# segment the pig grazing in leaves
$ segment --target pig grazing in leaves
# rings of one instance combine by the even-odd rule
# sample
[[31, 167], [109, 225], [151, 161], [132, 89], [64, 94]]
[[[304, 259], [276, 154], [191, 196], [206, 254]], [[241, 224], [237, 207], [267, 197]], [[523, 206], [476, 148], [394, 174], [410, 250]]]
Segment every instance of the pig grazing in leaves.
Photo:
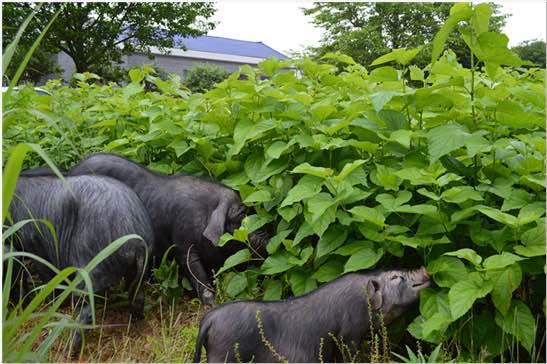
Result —
[[[191, 281], [201, 301], [206, 304], [214, 304], [214, 290], [212, 286], [212, 270], [218, 270], [228, 257], [245, 246], [236, 242], [230, 242], [222, 247], [218, 247], [220, 237], [226, 232], [231, 233], [240, 226], [243, 219], [246, 215], [246, 209], [236, 192], [224, 185], [194, 176], [184, 175], [165, 176], [151, 171], [139, 164], [118, 156], [106, 153], [97, 153], [83, 160], [69, 171], [68, 175], [105, 175], [117, 179], [132, 188], [143, 202], [151, 219], [156, 240], [154, 256], [159, 261], [170, 245], [175, 244], [177, 261]], [[268, 236], [261, 230], [250, 235], [249, 240], [254, 250], [264, 254]]]
[[353, 355], [369, 334], [372, 325], [376, 331], [380, 326], [380, 312], [386, 325], [402, 314], [406, 308], [417, 301], [420, 289], [430, 286], [430, 279], [424, 267], [417, 270], [408, 271], [397, 270], [347, 274], [305, 295], [281, 301], [266, 302], [250, 301], [238, 301], [220, 306], [207, 313], [202, 320], [197, 340], [194, 361], [200, 362], [202, 345], [206, 348], [208, 362], [273, 362], [278, 361], [301, 362], [325, 362], [344, 361], [337, 342], [348, 346]]
[[[89, 274], [95, 294], [102, 293], [125, 277], [131, 303], [132, 314], [138, 318], [143, 317], [144, 297], [142, 281], [147, 256], [153, 241], [153, 232], [149, 218], [142, 203], [133, 191], [125, 185], [111, 178], [90, 176], [68, 177], [63, 181], [55, 177], [26, 177], [20, 176], [10, 208], [10, 214], [14, 224], [28, 219], [45, 220], [49, 222], [55, 231], [55, 237], [45, 224], [39, 221], [26, 223], [10, 238], [15, 250], [28, 252], [47, 260], [60, 270], [70, 266], [83, 268], [102, 250], [118, 238], [130, 234], [137, 234], [144, 240], [130, 239], [93, 269]], [[44, 281], [50, 280], [56, 274], [42, 264], [35, 263], [36, 274]], [[91, 306], [86, 302], [81, 309], [79, 320], [83, 324], [91, 324]], [[81, 345], [81, 336], [78, 330], [74, 335], [72, 353], [78, 352]], [[85, 289], [83, 282], [79, 289]]]

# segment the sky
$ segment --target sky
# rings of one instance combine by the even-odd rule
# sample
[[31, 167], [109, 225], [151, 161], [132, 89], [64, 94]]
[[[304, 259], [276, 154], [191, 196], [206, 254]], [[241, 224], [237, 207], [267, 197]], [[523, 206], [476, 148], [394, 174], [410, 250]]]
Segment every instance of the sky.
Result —
[[[298, 51], [307, 46], [317, 46], [322, 36], [322, 30], [313, 26], [310, 21], [312, 17], [304, 15], [300, 8], [312, 7], [312, 2], [303, 0], [290, 1], [284, 0], [279, 1], [264, 0], [260, 1], [220, 0], [217, 4], [217, 11], [213, 20], [220, 22], [216, 28], [207, 34], [212, 35], [251, 41], [260, 41], [281, 52], [286, 54], [290, 51]], [[509, 45], [514, 46], [525, 40], [532, 39], [546, 39], [546, 1], [516, 1], [494, 1], [502, 5], [502, 12], [512, 14], [507, 23], [504, 32], [509, 38]]]

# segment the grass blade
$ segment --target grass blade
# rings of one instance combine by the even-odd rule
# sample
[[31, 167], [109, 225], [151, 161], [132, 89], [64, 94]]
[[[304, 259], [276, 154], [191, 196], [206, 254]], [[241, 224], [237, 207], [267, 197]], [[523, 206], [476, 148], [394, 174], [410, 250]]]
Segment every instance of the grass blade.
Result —
[[7, 99], [9, 98], [13, 88], [18, 82], [21, 76], [32, 56], [34, 52], [49, 29], [50, 27], [56, 19], [60, 12], [63, 8], [63, 5], [55, 14], [34, 42], [26, 54], [23, 60], [17, 69], [15, 74], [13, 78], [10, 82], [5, 97]]
[[36, 8], [30, 14], [19, 28], [14, 39], [6, 48], [3, 54], [2, 59], [2, 73], [5, 74], [8, 67], [14, 54], [22, 35], [32, 19], [41, 8], [42, 4], [38, 4]]

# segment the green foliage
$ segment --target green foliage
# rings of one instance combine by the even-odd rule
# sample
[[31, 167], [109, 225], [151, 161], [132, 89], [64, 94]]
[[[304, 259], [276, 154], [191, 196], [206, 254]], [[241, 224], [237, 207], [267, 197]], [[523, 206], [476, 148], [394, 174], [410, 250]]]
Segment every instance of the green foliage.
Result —
[[[468, 8], [446, 39], [460, 33], [476, 54], [471, 69], [461, 65], [452, 51], [447, 50], [426, 67], [410, 65], [415, 50], [396, 50], [376, 62], [395, 61], [400, 69], [384, 65], [371, 72], [337, 54], [326, 57], [323, 64], [307, 59], [291, 61], [268, 60], [255, 69], [245, 66], [209, 91], [190, 95], [177, 84], [153, 78], [147, 69], [130, 71], [131, 82], [125, 86], [88, 84], [89, 74], [83, 74], [74, 89], [53, 82], [47, 85], [53, 96], [44, 97], [22, 90], [8, 100], [4, 149], [24, 140], [41, 145], [61, 167], [68, 167], [90, 152], [102, 150], [117, 152], [163, 173], [187, 172], [220, 180], [238, 191], [244, 202], [257, 210], [232, 236], [246, 242], [249, 232], [269, 222], [274, 232], [267, 249], [270, 256], [241, 272], [231, 269], [251, 260], [250, 251], [243, 250], [229, 259], [217, 278], [226, 297], [270, 299], [303, 294], [346, 272], [378, 266], [425, 265], [437, 286], [422, 291], [419, 315], [407, 329], [415, 338], [433, 343], [461, 341], [458, 354], [472, 361], [500, 358], [519, 344], [520, 358], [529, 358], [540, 347], [535, 319], [544, 317], [545, 222], [545, 70], [519, 68], [520, 59], [508, 50], [504, 38], [486, 28], [489, 13], [483, 5]], [[158, 86], [159, 92], [146, 92], [146, 79]], [[439, 50], [449, 44], [437, 37]], [[406, 74], [416, 81], [407, 83]]]
[[517, 46], [512, 48], [511, 50], [518, 54], [522, 60], [526, 60], [532, 62], [536, 66], [542, 68], [546, 68], [546, 45], [545, 41], [539, 40], [528, 40], [521, 43]]
[[169, 249], [163, 256], [159, 267], [153, 269], [153, 273], [154, 277], [158, 283], [158, 290], [161, 297], [166, 298], [168, 302], [172, 302], [176, 299], [181, 297], [184, 289], [181, 284], [181, 280], [179, 278], [179, 267], [177, 263], [174, 259], [168, 259]]
[[[36, 38], [45, 25], [57, 11], [61, 10], [61, 14], [42, 43], [41, 52], [46, 54], [55, 54], [62, 51], [68, 54], [74, 62], [77, 72], [94, 72], [103, 76], [112, 75], [111, 63], [120, 64], [122, 55], [137, 52], [149, 53], [151, 47], [168, 48], [174, 46], [174, 35], [195, 36], [203, 34], [208, 30], [214, 28], [214, 23], [209, 21], [215, 10], [211, 3], [58, 3], [43, 3], [30, 25], [30, 29], [21, 40], [22, 49], [26, 49]], [[12, 41], [17, 30], [27, 15], [39, 6], [35, 3], [3, 3], [2, 32], [6, 43]], [[36, 58], [34, 64], [38, 63]]]
[[[415, 3], [409, 4], [378, 2], [343, 2], [339, 3], [317, 3], [304, 10], [304, 14], [313, 17], [313, 24], [325, 30], [325, 35], [319, 47], [311, 49], [311, 53], [321, 57], [325, 53], [339, 51], [350, 56], [358, 63], [367, 66], [380, 56], [392, 50], [419, 47], [431, 42], [436, 34], [448, 42], [450, 48], [456, 53], [459, 62], [468, 67], [469, 63], [469, 52], [463, 40], [456, 35], [450, 33], [449, 28], [457, 24], [456, 19], [451, 19], [451, 9], [454, 3]], [[499, 31], [504, 27], [506, 15], [499, 15], [499, 5], [493, 5], [492, 11], [488, 5], [482, 4], [484, 10], [479, 17], [484, 19], [486, 10], [494, 13], [491, 19], [491, 29]], [[433, 43], [433, 50], [426, 46], [415, 62], [422, 68], [427, 65], [431, 52], [441, 54]], [[481, 27], [488, 27], [488, 23], [481, 22]]]
[[231, 74], [226, 69], [220, 66], [212, 64], [205, 63], [203, 64], [199, 64], [189, 69], [185, 75], [184, 82], [185, 86], [194, 92], [204, 92], [212, 89], [216, 84], [221, 82], [227, 78]]

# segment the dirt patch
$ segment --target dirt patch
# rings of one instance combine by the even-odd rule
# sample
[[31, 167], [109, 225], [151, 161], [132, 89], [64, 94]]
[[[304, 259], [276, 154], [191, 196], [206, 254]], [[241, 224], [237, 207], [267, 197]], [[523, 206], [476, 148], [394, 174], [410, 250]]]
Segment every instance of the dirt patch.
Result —
[[188, 362], [192, 360], [200, 320], [207, 310], [197, 299], [185, 296], [173, 304], [167, 304], [162, 300], [152, 303], [147, 302], [144, 319], [133, 322], [126, 305], [121, 304], [101, 305], [97, 306], [97, 328], [86, 334], [84, 351], [80, 358], [68, 359], [67, 354], [70, 335], [68, 332], [60, 339], [52, 349], [49, 357], [52, 362], [65, 362], [69, 360], [83, 362]]

